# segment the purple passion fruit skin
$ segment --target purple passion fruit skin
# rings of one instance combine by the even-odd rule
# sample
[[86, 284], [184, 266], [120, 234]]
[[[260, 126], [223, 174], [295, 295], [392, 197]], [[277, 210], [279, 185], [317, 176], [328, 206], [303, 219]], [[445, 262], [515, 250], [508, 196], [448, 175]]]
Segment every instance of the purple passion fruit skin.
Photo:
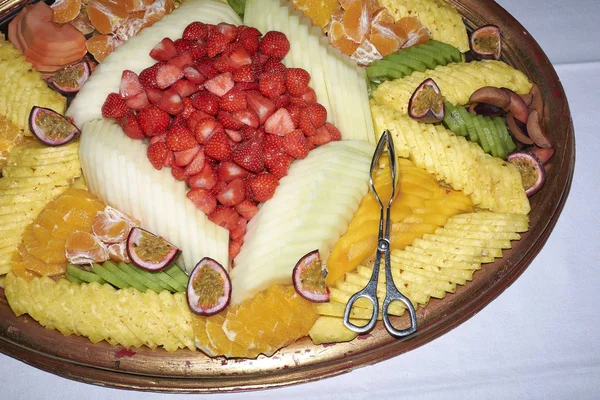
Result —
[[86, 61], [83, 61], [64, 68], [60, 70], [54, 75], [47, 80], [50, 86], [61, 93], [67, 95], [77, 93], [83, 86], [89, 77], [91, 73], [89, 65]]
[[515, 165], [521, 174], [523, 186], [528, 197], [531, 196], [541, 189], [545, 182], [546, 178], [546, 172], [543, 164], [536, 155], [528, 151], [519, 151], [511, 153], [508, 157], [508, 161]]
[[444, 117], [444, 102], [445, 100], [437, 84], [430, 78], [422, 82], [413, 93], [409, 101], [408, 110], [409, 117], [424, 123], [437, 123], [442, 121]]
[[501, 56], [501, 37], [499, 28], [494, 25], [486, 25], [479, 28], [472, 33], [470, 39], [470, 48], [475, 59], [492, 59], [499, 60]]
[[80, 134], [80, 130], [66, 118], [53, 110], [46, 108], [33, 106], [29, 116], [29, 126], [31, 131], [39, 141], [49, 146], [59, 146], [70, 142]]
[[326, 269], [323, 268], [318, 250], [314, 250], [302, 257], [297, 263], [293, 270], [292, 279], [296, 292], [309, 301], [320, 303], [329, 301], [329, 291], [326, 285]]
[[174, 262], [180, 253], [179, 249], [164, 239], [145, 230], [139, 227], [135, 227], [131, 229], [127, 239], [127, 253], [130, 259], [136, 266], [149, 271], [159, 271], [165, 268]]
[[213, 259], [206, 256], [197, 264], [190, 275], [186, 292], [188, 305], [191, 311], [195, 314], [203, 316], [211, 316], [225, 309], [229, 304], [231, 296], [231, 282], [228, 274], [224, 267]]

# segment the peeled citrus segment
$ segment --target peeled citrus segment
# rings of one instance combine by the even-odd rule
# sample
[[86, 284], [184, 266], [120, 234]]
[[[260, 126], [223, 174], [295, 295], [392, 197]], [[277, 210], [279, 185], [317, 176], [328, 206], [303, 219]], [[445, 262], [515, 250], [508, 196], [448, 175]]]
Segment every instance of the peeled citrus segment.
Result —
[[373, 61], [382, 59], [383, 57], [376, 47], [369, 39], [365, 39], [361, 44], [355, 51], [351, 56], [358, 64], [363, 66], [367, 66]]
[[102, 242], [109, 244], [119, 243], [126, 240], [130, 230], [134, 227], [140, 225], [140, 222], [112, 207], [108, 206], [105, 209], [97, 214], [92, 222], [92, 231]]
[[73, 20], [79, 15], [82, 3], [82, 0], [57, 0], [50, 6], [53, 10], [53, 21], [57, 23], [65, 23], [69, 22]]
[[370, 30], [370, 16], [368, 3], [361, 0], [356, 0], [347, 7], [342, 18], [342, 23], [346, 33], [351, 40], [359, 44], [365, 40], [369, 34]]
[[128, 13], [116, 4], [105, 0], [89, 0], [87, 7], [88, 16], [92, 24], [100, 34], [109, 34], [115, 31], [118, 26], [128, 17]]
[[371, 32], [369, 38], [370, 42], [374, 45], [382, 56], [385, 56], [399, 50], [402, 45], [408, 40], [407, 36], [403, 30], [398, 28], [395, 23], [392, 15], [384, 7], [374, 14], [371, 24]]
[[91, 23], [88, 16], [87, 11], [87, 6], [82, 4], [79, 14], [69, 23], [72, 25], [84, 35], [89, 35], [95, 31], [95, 27]]
[[413, 17], [404, 17], [399, 19], [396, 23], [396, 29], [404, 32], [408, 40], [401, 46], [404, 48], [427, 42], [430, 38], [430, 32], [417, 18]]
[[343, 53], [347, 55], [352, 55], [356, 50], [359, 46], [359, 44], [351, 40], [346, 33], [342, 24], [340, 20], [334, 19], [331, 23], [329, 27], [328, 36], [330, 42], [332, 46], [338, 49]]
[[111, 53], [114, 49], [123, 43], [121, 40], [112, 35], [95, 35], [87, 40], [86, 44], [88, 52], [93, 55], [97, 62], [101, 62], [105, 59], [107, 55]]
[[108, 245], [108, 251], [110, 259], [116, 262], [130, 263], [130, 259], [127, 253], [126, 242], [124, 241], [120, 243], [115, 243]]
[[294, 6], [301, 11], [312, 20], [313, 24], [324, 29], [330, 21], [332, 13], [340, 9], [341, 7], [338, 0], [293, 0]]
[[83, 264], [100, 263], [106, 261], [109, 257], [107, 248], [98, 238], [91, 234], [86, 232], [75, 232], [67, 238], [65, 245], [65, 253], [68, 261], [73, 264]]

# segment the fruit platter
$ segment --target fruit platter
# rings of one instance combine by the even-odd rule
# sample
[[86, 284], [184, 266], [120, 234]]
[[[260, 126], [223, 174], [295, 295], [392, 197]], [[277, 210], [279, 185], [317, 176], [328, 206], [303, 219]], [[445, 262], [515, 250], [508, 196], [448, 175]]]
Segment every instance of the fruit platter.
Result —
[[[513, 17], [491, 0], [50, 0], [46, 2], [15, 1], [0, 6], [0, 351], [44, 370], [87, 383], [139, 390], [189, 392], [249, 390], [295, 384], [332, 376], [396, 356], [432, 341], [476, 314], [519, 277], [543, 247], [559, 217], [570, 189], [575, 159], [574, 134], [567, 100], [553, 67], [535, 40]], [[408, 301], [391, 303], [385, 310], [398, 330], [410, 326], [415, 309], [417, 331], [403, 338], [390, 336], [380, 321], [369, 333], [357, 334], [348, 323], [363, 327], [371, 318], [374, 305], [360, 299], [347, 309], [349, 298], [365, 286], [375, 271], [381, 198], [394, 200], [389, 212], [390, 275], [380, 274], [375, 286], [380, 302], [387, 275]], [[381, 138], [391, 138], [393, 150], [372, 162], [376, 147]]]

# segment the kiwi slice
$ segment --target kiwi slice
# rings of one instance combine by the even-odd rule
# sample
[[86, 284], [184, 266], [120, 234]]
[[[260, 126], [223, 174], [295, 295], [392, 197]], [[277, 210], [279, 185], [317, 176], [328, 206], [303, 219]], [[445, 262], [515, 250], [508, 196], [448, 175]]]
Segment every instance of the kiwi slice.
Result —
[[391, 55], [386, 56], [386, 60], [406, 67], [413, 71], [417, 71], [424, 72], [427, 68], [426, 64], [421, 61], [416, 59], [414, 57], [409, 57], [409, 55], [405, 54], [406, 50], [403, 50], [398, 52], [390, 54]]
[[473, 122], [473, 116], [469, 114], [467, 110], [461, 106], [457, 106], [456, 110], [465, 123], [468, 132], [469, 140], [475, 143], [479, 143], [478, 135]]
[[453, 60], [450, 56], [446, 57], [443, 51], [439, 51], [426, 43], [412, 47], [414, 54], [422, 54], [433, 59], [436, 65], [445, 65]]
[[403, 53], [408, 57], [421, 62], [425, 65], [427, 69], [434, 69], [438, 64], [433, 57], [429, 55], [425, 52], [419, 51], [415, 46], [403, 49]]
[[178, 282], [182, 287], [186, 288], [188, 284], [189, 278], [187, 274], [179, 267], [174, 264], [163, 271], [170, 276]]
[[153, 279], [148, 279], [145, 275], [141, 274], [140, 269], [131, 265], [124, 263], [119, 263], [118, 266], [121, 270], [140, 282], [142, 284], [147, 287], [154, 292], [159, 293], [165, 289], [160, 285], [156, 283]]
[[516, 151], [517, 147], [507, 129], [505, 121], [500, 117], [493, 117], [492, 120], [498, 132], [499, 136], [503, 142], [504, 146], [506, 150], [507, 154]]
[[80, 284], [85, 283], [84, 281], [71, 274], [67, 273], [66, 275], [66, 279], [70, 282]]
[[142, 275], [151, 280], [156, 284], [163, 288], [165, 290], [167, 290], [171, 292], [176, 292], [177, 290], [166, 282], [165, 280], [161, 278], [161, 276], [158, 272], [154, 272], [148, 271], [138, 267], [134, 266], [134, 268], [137, 268], [138, 272]]
[[177, 280], [176, 280], [165, 272], [164, 270], [160, 270], [162, 271], [154, 272], [149, 272], [152, 274], [157, 278], [161, 280], [164, 283], [171, 287], [173, 292], [182, 292], [186, 290], [186, 286], [183, 286], [179, 284]]
[[90, 271], [85, 270], [72, 264], [68, 263], [66, 270], [66, 275], [78, 279], [84, 283], [88, 283], [95, 282], [101, 284], [103, 284], [107, 282], [95, 273]]
[[426, 42], [431, 46], [436, 48], [445, 54], [448, 54], [453, 62], [461, 62], [463, 57], [461, 52], [453, 46], [443, 42], [435, 40], [431, 40]]
[[134, 278], [123, 271], [123, 270], [119, 269], [117, 265], [109, 261], [103, 262], [103, 267], [115, 276], [119, 277], [123, 281], [127, 283], [131, 287], [133, 287], [142, 292], [144, 292], [149, 289], [139, 281]]
[[483, 117], [481, 115], [473, 116], [473, 123], [478, 135], [479, 139], [479, 143], [485, 153], [491, 153], [491, 148], [493, 145], [493, 140], [491, 139], [491, 135], [488, 128], [484, 132], [484, 128], [482, 122]]
[[128, 283], [124, 281], [117, 276], [113, 274], [101, 265], [99, 264], [92, 264], [92, 271], [109, 283], [118, 288], [122, 289], [130, 287]]
[[382, 59], [373, 62], [368, 66], [366, 70], [368, 78], [372, 81], [379, 81], [388, 80], [399, 79], [411, 74], [413, 70], [405, 66], [386, 59]]

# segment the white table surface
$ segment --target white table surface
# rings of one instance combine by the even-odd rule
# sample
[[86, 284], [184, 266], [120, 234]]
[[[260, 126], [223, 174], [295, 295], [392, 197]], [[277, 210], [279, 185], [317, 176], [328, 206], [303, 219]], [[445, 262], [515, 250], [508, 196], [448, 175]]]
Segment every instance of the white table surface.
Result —
[[[418, 349], [390, 360], [340, 376], [302, 385], [251, 393], [210, 395], [219, 399], [333, 399], [461, 398], [592, 399], [600, 397], [600, 309], [597, 294], [600, 289], [600, 247], [598, 197], [600, 190], [598, 159], [600, 152], [598, 97], [600, 93], [600, 0], [499, 0], [500, 4], [521, 22], [538, 41], [555, 66], [567, 94], [574, 122], [577, 151], [576, 170], [570, 194], [563, 212], [545, 247], [519, 279], [481, 312], [449, 333]], [[115, 390], [75, 382], [38, 370], [7, 356], [0, 355], [0, 399], [103, 399], [111, 397], [118, 399], [205, 398], [209, 395], [172, 395]]]

